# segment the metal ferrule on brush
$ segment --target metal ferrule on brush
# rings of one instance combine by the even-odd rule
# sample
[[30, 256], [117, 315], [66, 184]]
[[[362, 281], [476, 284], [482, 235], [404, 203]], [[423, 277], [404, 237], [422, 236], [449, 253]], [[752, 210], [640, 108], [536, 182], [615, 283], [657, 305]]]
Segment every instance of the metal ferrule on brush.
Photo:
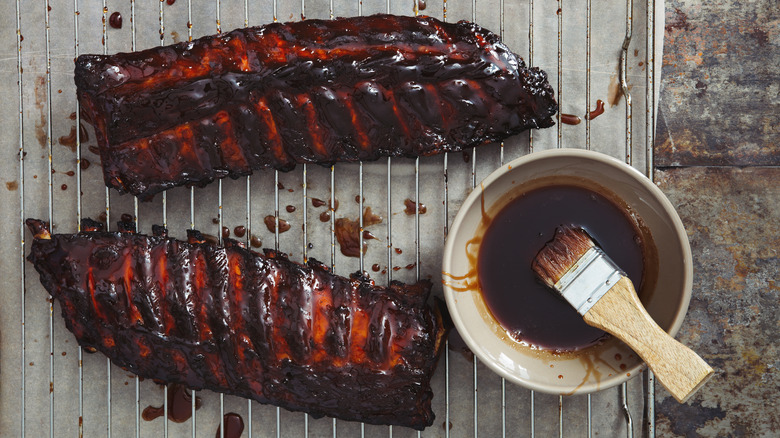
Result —
[[600, 248], [593, 246], [585, 252], [553, 287], [582, 315], [585, 315], [596, 302], [610, 289], [615, 285], [624, 274]]

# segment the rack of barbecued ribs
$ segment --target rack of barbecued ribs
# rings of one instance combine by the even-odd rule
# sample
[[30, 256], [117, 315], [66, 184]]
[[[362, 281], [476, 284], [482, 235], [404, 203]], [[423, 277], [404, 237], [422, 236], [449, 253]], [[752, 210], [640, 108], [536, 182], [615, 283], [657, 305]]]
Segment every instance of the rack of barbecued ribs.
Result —
[[119, 232], [102, 232], [102, 224], [86, 219], [77, 234], [50, 234], [46, 223], [31, 219], [26, 222], [35, 237], [29, 257], [49, 293], [60, 302], [66, 325], [86, 351], [100, 350], [115, 364], [145, 378], [241, 396], [320, 417], [324, 415], [376, 424], [392, 424], [421, 429], [433, 423], [430, 382], [443, 342], [442, 317], [426, 303], [432, 285], [428, 280], [409, 285], [394, 282], [384, 288], [357, 274], [347, 279], [331, 273], [327, 267], [311, 259], [304, 265], [293, 262], [281, 253], [268, 250], [263, 255], [245, 248], [238, 242], [227, 239], [223, 248], [205, 241], [200, 232], [188, 230], [188, 243], [167, 237], [166, 229], [155, 226], [153, 237], [134, 233], [132, 223], [121, 223]]
[[218, 178], [243, 176], [265, 167], [286, 171], [306, 161], [326, 165], [341, 161], [371, 161], [383, 156], [415, 157], [458, 150], [505, 139], [526, 129], [550, 127], [558, 107], [544, 71], [529, 67], [492, 33], [471, 22], [445, 23], [433, 18], [378, 15], [327, 20], [310, 20], [240, 29], [187, 42], [130, 53], [78, 56], [74, 78], [84, 119], [95, 126], [106, 185], [145, 199], [173, 186], [190, 185], [202, 186]]

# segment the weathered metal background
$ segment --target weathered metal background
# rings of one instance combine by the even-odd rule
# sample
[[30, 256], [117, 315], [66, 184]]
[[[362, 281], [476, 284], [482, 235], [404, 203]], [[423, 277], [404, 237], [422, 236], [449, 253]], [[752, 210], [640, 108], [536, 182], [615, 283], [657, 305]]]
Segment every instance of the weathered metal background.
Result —
[[688, 404], [680, 405], [659, 388], [656, 407], [658, 436], [740, 436], [758, 437], [780, 436], [780, 353], [778, 349], [780, 330], [780, 169], [780, 71], [780, 6], [776, 0], [703, 2], [698, 0], [673, 0], [667, 2], [662, 90], [655, 152], [656, 182], [674, 203], [688, 231], [694, 258], [694, 291], [688, 315], [678, 337], [716, 367], [716, 375]]

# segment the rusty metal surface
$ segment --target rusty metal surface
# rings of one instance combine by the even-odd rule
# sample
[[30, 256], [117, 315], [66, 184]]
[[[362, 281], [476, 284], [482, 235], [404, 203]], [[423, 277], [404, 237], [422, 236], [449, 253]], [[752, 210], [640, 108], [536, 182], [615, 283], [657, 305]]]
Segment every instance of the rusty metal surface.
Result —
[[778, 436], [780, 432], [780, 409], [777, 398], [780, 387], [780, 324], [778, 317], [780, 300], [780, 168], [772, 167], [727, 168], [723, 167], [692, 167], [656, 171], [656, 182], [669, 197], [682, 219], [691, 242], [694, 266], [694, 289], [689, 311], [678, 338], [703, 356], [716, 370], [716, 375], [686, 404], [680, 405], [660, 386], [657, 393], [657, 436]]
[[706, 2], [699, 0], [673, 0], [667, 2], [662, 87], [654, 154], [656, 182], [671, 200], [683, 220], [690, 239], [694, 258], [694, 294], [679, 339], [697, 351], [716, 369], [716, 376], [689, 402], [680, 406], [664, 389], [658, 387], [656, 409], [657, 437], [780, 436], [780, 408], [776, 397], [780, 390], [780, 325], [777, 314], [780, 309], [780, 167], [780, 63], [780, 9], [776, 0], [760, 0], [747, 5], [737, 0]]
[[674, 0], [666, 2], [665, 43], [663, 61], [662, 99], [659, 105], [658, 135], [655, 152], [655, 166], [720, 165], [780, 165], [780, 52], [780, 9], [777, 0], [761, 0], [747, 3], [737, 0], [710, 2], [699, 0]]

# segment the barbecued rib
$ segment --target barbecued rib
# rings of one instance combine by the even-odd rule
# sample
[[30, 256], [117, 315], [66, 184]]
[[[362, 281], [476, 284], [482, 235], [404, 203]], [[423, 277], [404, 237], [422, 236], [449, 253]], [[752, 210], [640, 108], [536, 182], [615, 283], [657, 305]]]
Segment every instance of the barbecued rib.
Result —
[[328, 165], [338, 161], [374, 160], [383, 156], [420, 156], [461, 149], [503, 139], [527, 129], [552, 126], [557, 106], [544, 71], [528, 67], [500, 41], [497, 35], [471, 22], [445, 23], [430, 17], [377, 16], [314, 20], [241, 29], [219, 35], [133, 53], [81, 56], [76, 60], [75, 81], [85, 119], [95, 125], [106, 185], [148, 199], [155, 193], [179, 185], [204, 185], [216, 178], [243, 176], [266, 166], [289, 171], [296, 163], [313, 162]]
[[[267, 250], [262, 256], [228, 239], [224, 248], [206, 243], [198, 231], [188, 231], [189, 243], [169, 238], [165, 229], [156, 226], [154, 237], [127, 232], [102, 232], [99, 224], [86, 219], [79, 234], [50, 234], [45, 223], [28, 218], [27, 225], [35, 236], [30, 256], [45, 288], [60, 302], [66, 325], [84, 348], [101, 350], [117, 365], [146, 378], [237, 395], [319, 417], [323, 415], [376, 424], [391, 424], [421, 429], [433, 423], [430, 380], [436, 364], [443, 334], [440, 315], [425, 304], [432, 285], [426, 280], [410, 286], [395, 282], [385, 288], [355, 274], [349, 279], [332, 274], [327, 267], [311, 259], [305, 266], [291, 261], [280, 253]], [[123, 224], [120, 229], [132, 229], [132, 224]]]

